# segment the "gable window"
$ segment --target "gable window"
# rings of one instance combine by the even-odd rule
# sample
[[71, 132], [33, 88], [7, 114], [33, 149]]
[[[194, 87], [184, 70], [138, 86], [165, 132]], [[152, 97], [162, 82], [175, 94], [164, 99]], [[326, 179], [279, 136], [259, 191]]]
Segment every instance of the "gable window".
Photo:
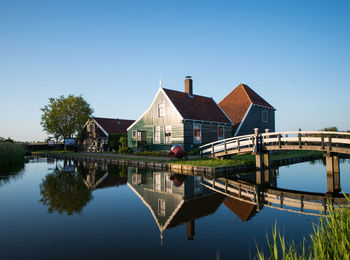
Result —
[[137, 140], [137, 130], [132, 130], [132, 140], [135, 141]]
[[160, 118], [164, 117], [164, 112], [165, 108], [164, 107], [164, 103], [160, 103], [159, 105], [158, 103], [158, 117]]
[[160, 143], [160, 126], [155, 126], [154, 129], [154, 134], [153, 139], [154, 137], [153, 143], [158, 144]]
[[158, 215], [163, 216], [165, 216], [165, 200], [163, 199], [158, 199]]
[[222, 126], [218, 126], [218, 140], [220, 140], [224, 139], [224, 127]]
[[165, 143], [171, 143], [172, 141], [172, 127], [170, 126], [165, 126]]
[[193, 127], [193, 139], [194, 137], [193, 142], [196, 143], [201, 143], [201, 125], [199, 124], [194, 124]]
[[263, 110], [262, 113], [262, 122], [268, 122], [268, 111]]

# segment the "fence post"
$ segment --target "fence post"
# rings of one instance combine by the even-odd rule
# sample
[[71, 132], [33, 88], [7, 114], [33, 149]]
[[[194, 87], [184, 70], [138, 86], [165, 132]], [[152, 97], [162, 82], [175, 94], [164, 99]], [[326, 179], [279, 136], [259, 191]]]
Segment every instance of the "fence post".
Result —
[[224, 152], [226, 156], [227, 152], [226, 139], [224, 142]]
[[301, 140], [301, 135], [299, 132], [298, 135], [299, 149], [303, 148], [302, 147]]

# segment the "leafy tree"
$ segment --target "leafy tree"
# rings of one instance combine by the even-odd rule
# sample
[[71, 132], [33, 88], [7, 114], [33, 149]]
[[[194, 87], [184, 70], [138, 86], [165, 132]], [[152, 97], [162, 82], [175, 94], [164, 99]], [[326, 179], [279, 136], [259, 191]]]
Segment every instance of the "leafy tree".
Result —
[[93, 110], [87, 102], [80, 96], [69, 95], [66, 99], [63, 95], [58, 98], [49, 98], [49, 104], [42, 108], [41, 109], [43, 113], [41, 120], [41, 124], [47, 133], [53, 135], [56, 140], [65, 138], [69, 138], [80, 133], [84, 125], [93, 112]]

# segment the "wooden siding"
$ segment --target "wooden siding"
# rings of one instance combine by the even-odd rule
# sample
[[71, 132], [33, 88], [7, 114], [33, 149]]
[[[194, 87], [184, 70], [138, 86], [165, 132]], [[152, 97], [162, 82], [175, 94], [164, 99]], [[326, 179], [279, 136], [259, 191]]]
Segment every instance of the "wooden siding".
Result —
[[[259, 132], [265, 132], [265, 129], [269, 129], [270, 133], [275, 131], [275, 111], [271, 109], [268, 109], [264, 107], [253, 105], [250, 110], [244, 121], [241, 123], [242, 125], [237, 133], [237, 137], [239, 135], [243, 135], [250, 134], [254, 133], [254, 128], [259, 128]], [[268, 122], [263, 122], [262, 119], [262, 111], [267, 111], [268, 115]]]
[[[224, 138], [227, 138], [232, 137], [232, 125], [224, 124], [220, 123], [208, 122], [198, 121], [186, 120], [184, 124], [184, 133], [185, 131], [184, 138], [184, 145], [186, 150], [190, 150], [198, 147], [204, 144], [219, 140], [218, 139], [218, 126], [223, 126], [224, 128]], [[193, 143], [193, 125], [195, 124], [200, 124], [201, 126], [201, 143]]]
[[[147, 150], [169, 150], [173, 144], [183, 144], [183, 131], [184, 131], [181, 117], [178, 113], [175, 108], [168, 100], [166, 96], [160, 91], [157, 95], [154, 101], [148, 111], [137, 121], [135, 125], [131, 127], [128, 131], [128, 146], [134, 149], [137, 145], [136, 141], [132, 141], [132, 131], [135, 130], [141, 131], [145, 131], [147, 136]], [[172, 143], [165, 143], [165, 126], [170, 125], [172, 128]], [[153, 144], [153, 138], [154, 126], [160, 126], [160, 144]], [[158, 104], [162, 103], [164, 104], [164, 116], [161, 118], [158, 117]]]

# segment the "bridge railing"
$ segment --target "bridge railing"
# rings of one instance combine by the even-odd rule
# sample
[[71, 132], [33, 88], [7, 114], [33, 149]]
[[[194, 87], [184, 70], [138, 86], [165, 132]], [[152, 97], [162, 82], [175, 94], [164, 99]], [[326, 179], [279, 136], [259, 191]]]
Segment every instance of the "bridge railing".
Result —
[[223, 156], [227, 154], [251, 152], [258, 152], [258, 149], [268, 149], [273, 147], [275, 149], [287, 149], [288, 147], [291, 149], [315, 148], [315, 150], [321, 150], [344, 149], [346, 153], [350, 154], [350, 133], [348, 132], [309, 131], [284, 131], [282, 132], [277, 132], [265, 133], [257, 135], [253, 134], [228, 138], [203, 145], [199, 147], [202, 155], [209, 154], [217, 156]]
[[203, 145], [199, 147], [202, 155], [207, 154], [227, 153], [227, 151], [237, 150], [237, 152], [248, 148], [252, 150], [254, 146], [256, 141], [256, 136], [253, 134], [249, 135], [246, 135], [237, 137], [233, 137], [217, 141]]
[[289, 131], [287, 132], [274, 132], [261, 134], [261, 143], [263, 147], [267, 148], [270, 146], [272, 146], [280, 148], [288, 146], [296, 146], [300, 149], [307, 147], [317, 147], [321, 150], [332, 150], [332, 148], [350, 148], [350, 132], [338, 132], [316, 131]]

